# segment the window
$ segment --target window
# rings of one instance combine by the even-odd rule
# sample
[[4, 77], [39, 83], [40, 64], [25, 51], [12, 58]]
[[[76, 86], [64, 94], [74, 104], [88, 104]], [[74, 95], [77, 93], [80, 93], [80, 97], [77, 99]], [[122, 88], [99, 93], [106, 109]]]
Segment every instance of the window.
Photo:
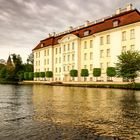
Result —
[[126, 31], [123, 31], [122, 34], [122, 41], [126, 41]]
[[43, 43], [42, 42], [41, 47], [44, 47], [46, 45]]
[[63, 61], [65, 61], [65, 55], [63, 58]]
[[88, 68], [86, 67], [88, 66], [84, 65], [84, 69]]
[[38, 58], [38, 53], [36, 53], [36, 58]]
[[72, 69], [74, 69], [74, 65], [72, 65]]
[[87, 49], [87, 41], [85, 41], [84, 44], [84, 49]]
[[74, 50], [74, 45], [75, 45], [73, 41], [72, 46], [72, 50]]
[[90, 48], [94, 47], [93, 46], [93, 42], [94, 41], [90, 40]]
[[55, 63], [57, 64], [57, 59], [56, 57]]
[[48, 48], [47, 55], [49, 55], [49, 50]]
[[61, 72], [61, 66], [59, 69], [59, 72]]
[[136, 30], [132, 29], [130, 31], [130, 39], [134, 39], [135, 37], [135, 31]]
[[70, 44], [68, 44], [68, 52], [70, 49]]
[[90, 65], [90, 71], [94, 70], [93, 69], [93, 65], [91, 63]]
[[72, 54], [72, 61], [74, 61], [74, 54]]
[[70, 61], [70, 55], [68, 55], [67, 58], [68, 61]]
[[57, 55], [57, 48], [55, 50]]
[[61, 53], [61, 46], [59, 49], [59, 53]]
[[47, 68], [47, 71], [49, 71], [49, 68]]
[[126, 46], [122, 46], [122, 51], [125, 52], [126, 50]]
[[65, 44], [64, 46], [64, 53], [65, 51]]
[[84, 60], [87, 60], [87, 53], [84, 53]]
[[59, 57], [59, 63], [61, 63], [61, 57]]
[[94, 53], [90, 52], [90, 60], [94, 59], [93, 58], [93, 54]]
[[132, 50], [134, 50], [135, 46], [136, 45], [131, 45], [130, 48]]
[[68, 65], [67, 68], [68, 72], [70, 69], [70, 67]]
[[104, 56], [104, 51], [102, 50], [100, 50], [100, 58], [103, 58]]
[[44, 56], [46, 56], [46, 49], [44, 52]]
[[49, 64], [49, 59], [47, 59], [47, 64]]
[[107, 67], [110, 67], [110, 63], [108, 61], [107, 63]]
[[119, 20], [115, 20], [114, 22], [113, 20], [113, 27], [117, 27], [119, 24]]
[[63, 71], [65, 71], [65, 65], [63, 68]]
[[106, 38], [106, 43], [109, 44], [110, 44], [110, 35], [107, 35]]
[[55, 72], [57, 72], [57, 68], [55, 68]]
[[89, 35], [90, 31], [88, 30], [86, 31], [84, 31], [84, 36], [85, 36]]
[[46, 65], [46, 58], [44, 61], [44, 65]]
[[40, 51], [38, 56], [39, 58], [40, 56]]
[[107, 49], [106, 52], [106, 56], [109, 57], [110, 57], [110, 49]]
[[102, 37], [100, 37], [100, 45], [103, 45], [104, 43], [104, 38]]

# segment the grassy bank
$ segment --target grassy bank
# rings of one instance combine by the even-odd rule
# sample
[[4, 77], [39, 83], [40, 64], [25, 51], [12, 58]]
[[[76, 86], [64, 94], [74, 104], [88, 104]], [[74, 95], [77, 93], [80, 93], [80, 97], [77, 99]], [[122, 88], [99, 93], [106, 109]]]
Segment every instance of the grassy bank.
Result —
[[40, 84], [54, 86], [61, 86], [76, 87], [81, 87], [96, 88], [109, 88], [124, 89], [129, 89], [136, 90], [140, 90], [140, 83], [127, 83], [121, 82], [123, 83], [108, 82], [110, 83], [104, 82], [106, 83], [102, 82], [95, 82], [93, 83], [89, 82], [90, 83], [84, 82], [86, 83], [82, 82], [63, 82], [65, 83], [59, 82], [54, 82], [38, 81], [24, 81], [19, 83], [20, 84]]

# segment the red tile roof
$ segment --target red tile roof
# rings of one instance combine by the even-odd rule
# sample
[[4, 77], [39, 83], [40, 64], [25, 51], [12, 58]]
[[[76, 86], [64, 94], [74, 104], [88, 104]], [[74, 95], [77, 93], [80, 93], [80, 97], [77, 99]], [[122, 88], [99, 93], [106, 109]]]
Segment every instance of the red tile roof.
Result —
[[[55, 37], [50, 37], [40, 41], [40, 43], [32, 50], [36, 50], [42, 48], [41, 44], [44, 44], [43, 47], [48, 47], [46, 46], [54, 45], [58, 44], [58, 40], [65, 36], [65, 35], [69, 34], [73, 34], [81, 38], [84, 37], [84, 31], [89, 30], [90, 30], [90, 34], [88, 35], [90, 35], [100, 32], [111, 29], [126, 25], [131, 24], [137, 22], [139, 22], [140, 20], [140, 14], [138, 10], [134, 9], [134, 10], [127, 11], [119, 14], [108, 18], [101, 22], [81, 28], [82, 29], [78, 29], [74, 31], [72, 31], [68, 33], [63, 34]], [[113, 21], [115, 20], [119, 20], [119, 26], [115, 27], [113, 27]]]

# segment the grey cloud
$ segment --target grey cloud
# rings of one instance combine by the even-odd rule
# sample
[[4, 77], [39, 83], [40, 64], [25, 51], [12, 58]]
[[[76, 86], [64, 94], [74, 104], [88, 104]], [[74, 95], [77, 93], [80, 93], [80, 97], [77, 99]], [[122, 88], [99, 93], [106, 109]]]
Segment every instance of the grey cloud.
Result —
[[[10, 48], [24, 48], [28, 50], [32, 50], [39, 41], [47, 37], [47, 33], [55, 31], [57, 32], [62, 31], [67, 28], [67, 27], [72, 25], [73, 26], [81, 25], [86, 20], [95, 20], [102, 17], [107, 16], [115, 12], [115, 9], [123, 6], [127, 3], [131, 1], [127, 0], [91, 0], [61, 0], [0, 0], [0, 53], [2, 48], [6, 46]], [[140, 2], [137, 0], [133, 0], [132, 3], [138, 8], [140, 8]]]

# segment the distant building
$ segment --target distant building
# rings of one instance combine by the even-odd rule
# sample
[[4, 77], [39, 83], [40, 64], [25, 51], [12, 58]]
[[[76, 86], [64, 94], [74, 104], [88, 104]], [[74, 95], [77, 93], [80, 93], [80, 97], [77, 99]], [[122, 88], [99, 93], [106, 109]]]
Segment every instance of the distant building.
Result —
[[14, 65], [11, 59], [10, 55], [9, 55], [6, 65], [9, 70], [14, 68]]
[[[48, 38], [41, 40], [39, 44], [33, 49], [34, 57], [34, 72], [49, 71], [53, 71], [54, 81], [71, 81], [70, 73], [69, 75], [71, 69], [77, 69], [79, 75], [75, 80], [79, 81], [83, 81], [83, 79], [80, 75], [81, 69], [85, 68], [89, 70], [89, 75], [86, 81], [94, 81], [93, 72], [93, 68], [97, 68], [100, 67], [102, 71], [101, 79], [105, 81], [107, 80], [106, 72], [106, 68], [110, 66], [114, 66], [117, 61], [117, 56], [121, 54], [122, 51], [133, 50], [140, 50], [140, 40], [139, 42], [140, 34], [140, 12], [136, 9], [133, 8], [132, 4], [127, 4], [127, 6], [123, 9], [120, 8], [116, 10], [116, 13], [112, 15], [92, 22], [86, 21], [84, 25], [75, 28], [71, 27], [66, 31], [56, 34], [57, 33], [49, 34]], [[114, 80], [120, 80], [122, 79], [116, 78]]]

